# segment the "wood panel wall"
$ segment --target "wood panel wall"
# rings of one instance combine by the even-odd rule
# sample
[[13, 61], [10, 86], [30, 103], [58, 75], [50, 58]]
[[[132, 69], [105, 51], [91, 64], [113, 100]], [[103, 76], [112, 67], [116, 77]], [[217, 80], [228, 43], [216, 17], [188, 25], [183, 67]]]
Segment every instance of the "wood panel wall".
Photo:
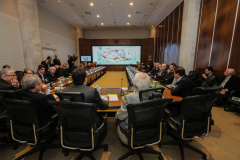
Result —
[[185, 2], [183, 2], [177, 7], [156, 27], [155, 50], [155, 57], [154, 61], [159, 61], [157, 62], [163, 63], [163, 62], [168, 64], [173, 63], [179, 64], [180, 45], [182, 25], [183, 7], [183, 3]]
[[240, 75], [240, 70], [239, 66], [240, 58], [240, 25], [239, 0], [233, 0], [229, 1], [223, 0], [202, 0], [201, 5], [201, 11], [199, 23], [199, 30], [196, 50], [195, 61], [195, 65], [194, 69], [199, 71], [203, 71], [207, 66], [212, 66], [215, 71], [215, 73], [219, 74], [223, 74], [226, 69], [230, 67], [235, 69], [238, 75]]
[[[80, 38], [79, 41], [79, 56], [92, 56], [92, 45], [108, 45], [112, 46], [133, 45], [141, 45], [142, 52], [141, 55], [141, 62], [144, 63], [148, 63], [148, 62], [152, 63], [153, 61], [154, 44], [154, 40], [153, 38], [143, 39], [88, 39]], [[125, 71], [126, 66], [105, 66], [107, 67], [107, 71]], [[148, 57], [150, 56], [151, 58]], [[116, 42], [117, 40], [117, 44]]]

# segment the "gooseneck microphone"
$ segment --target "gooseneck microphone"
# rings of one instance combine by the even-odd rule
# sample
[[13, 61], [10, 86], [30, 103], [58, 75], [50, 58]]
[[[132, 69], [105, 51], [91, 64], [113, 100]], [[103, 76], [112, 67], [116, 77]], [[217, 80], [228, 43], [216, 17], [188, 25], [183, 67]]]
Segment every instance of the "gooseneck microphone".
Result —
[[122, 91], [122, 85], [123, 77], [121, 80], [121, 90], [120, 95], [124, 95], [124, 93]]

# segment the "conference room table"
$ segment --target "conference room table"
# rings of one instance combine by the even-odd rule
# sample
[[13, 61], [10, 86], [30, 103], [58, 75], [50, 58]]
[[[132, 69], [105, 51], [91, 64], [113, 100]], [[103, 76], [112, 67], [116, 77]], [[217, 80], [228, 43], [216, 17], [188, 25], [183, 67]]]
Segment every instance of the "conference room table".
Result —
[[[105, 110], [98, 110], [98, 112], [117, 112], [122, 104], [123, 102], [123, 97], [128, 94], [133, 92], [125, 92], [127, 93], [123, 95], [120, 95], [121, 89], [122, 88], [101, 88], [100, 91], [100, 95], [115, 94], [117, 95], [118, 99], [117, 101], [109, 101], [109, 108]], [[106, 68], [102, 68], [102, 69], [96, 72], [92, 73], [87, 76], [89, 84], [92, 81], [96, 80], [106, 72]], [[165, 88], [165, 89], [163, 93], [163, 98], [172, 98], [174, 103], [182, 100], [182, 97], [176, 96], [172, 96], [171, 94], [171, 90], [163, 86], [160, 86]], [[63, 87], [69, 87], [73, 85], [71, 77], [67, 77], [65, 83], [60, 83], [60, 84], [57, 82], [51, 86], [54, 88], [57, 87], [57, 89], [63, 89], [58, 86], [62, 84]], [[55, 94], [56, 89], [52, 89], [51, 92], [51, 94]], [[59, 101], [59, 99], [57, 96], [56, 100]], [[130, 84], [135, 82], [131, 82], [132, 78], [130, 81]], [[133, 87], [132, 91], [134, 91], [135, 90], [133, 86], [132, 89]], [[130, 73], [131, 74], [132, 73], [128, 72], [128, 77]]]

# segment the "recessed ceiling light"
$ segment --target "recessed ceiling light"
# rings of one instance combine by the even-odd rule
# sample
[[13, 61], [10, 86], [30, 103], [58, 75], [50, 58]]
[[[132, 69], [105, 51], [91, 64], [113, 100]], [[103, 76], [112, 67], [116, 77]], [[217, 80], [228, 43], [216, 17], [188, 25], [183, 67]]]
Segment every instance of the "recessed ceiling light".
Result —
[[57, 1], [60, 2], [60, 0]]
[[90, 6], [93, 6], [95, 4], [91, 3], [90, 2]]
[[110, 3], [111, 6], [115, 5], [113, 4], [115, 3]]
[[104, 25], [104, 23], [101, 23], [101, 25]]
[[97, 15], [98, 19], [100, 16], [101, 15]]
[[132, 6], [133, 4], [131, 1], [130, 5]]
[[153, 26], [152, 25], [152, 27], [153, 27]]
[[131, 17], [130, 13], [128, 16], [129, 17]]
[[77, 18], [76, 16], [75, 18]]
[[129, 25], [129, 23], [126, 24]]

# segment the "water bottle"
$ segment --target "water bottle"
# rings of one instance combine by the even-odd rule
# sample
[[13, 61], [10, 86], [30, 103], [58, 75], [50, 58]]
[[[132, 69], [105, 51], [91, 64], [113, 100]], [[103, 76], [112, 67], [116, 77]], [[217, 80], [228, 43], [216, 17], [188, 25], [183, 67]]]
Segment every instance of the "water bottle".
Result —
[[155, 83], [153, 83], [152, 88], [156, 88]]
[[62, 78], [62, 83], [65, 83], [65, 77]]

